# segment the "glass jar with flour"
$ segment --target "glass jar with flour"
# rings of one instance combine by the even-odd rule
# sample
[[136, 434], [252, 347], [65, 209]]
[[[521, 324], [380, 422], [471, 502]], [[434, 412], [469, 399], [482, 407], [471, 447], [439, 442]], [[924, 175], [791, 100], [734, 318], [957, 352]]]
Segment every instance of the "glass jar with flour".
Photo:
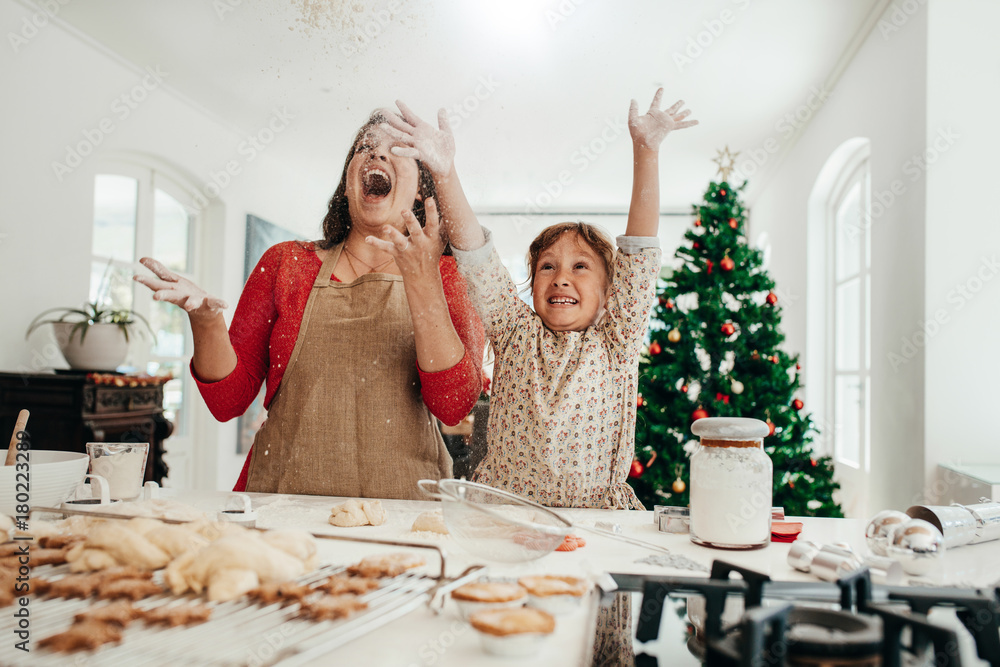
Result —
[[724, 549], [759, 549], [769, 545], [771, 534], [772, 481], [772, 462], [763, 449], [763, 439], [769, 434], [769, 428], [763, 421], [743, 418], [703, 418], [694, 422], [691, 432], [700, 437], [700, 444], [692, 454], [690, 462], [690, 537], [695, 544]]

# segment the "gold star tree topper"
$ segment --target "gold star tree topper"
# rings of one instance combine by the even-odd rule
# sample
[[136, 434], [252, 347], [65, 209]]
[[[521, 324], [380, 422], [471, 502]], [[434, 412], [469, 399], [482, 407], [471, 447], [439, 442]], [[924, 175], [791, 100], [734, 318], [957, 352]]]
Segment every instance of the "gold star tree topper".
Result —
[[734, 170], [735, 166], [735, 162], [740, 152], [732, 153], [731, 154], [727, 144], [724, 150], [717, 150], [717, 157], [712, 160], [719, 165], [718, 173], [722, 176], [722, 181], [728, 182], [729, 176]]

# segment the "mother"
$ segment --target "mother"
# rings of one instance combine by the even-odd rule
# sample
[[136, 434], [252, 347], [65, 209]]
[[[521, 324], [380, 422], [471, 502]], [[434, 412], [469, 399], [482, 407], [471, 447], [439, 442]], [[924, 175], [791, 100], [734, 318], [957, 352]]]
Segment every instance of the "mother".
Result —
[[[441, 257], [434, 184], [427, 169], [416, 160], [391, 154], [391, 142], [380, 127], [385, 118], [377, 111], [357, 133], [326, 215], [322, 241], [281, 243], [266, 251], [245, 286], [228, 332], [221, 311], [226, 305], [149, 257], [140, 261], [158, 277], [136, 276], [136, 280], [155, 291], [154, 299], [172, 302], [188, 311], [194, 342], [191, 372], [213, 416], [223, 422], [244, 413], [266, 379], [265, 406], [269, 411], [234, 490], [361, 497], [417, 498], [416, 479], [451, 477], [451, 460], [432, 415], [453, 426], [471, 410], [482, 389], [483, 326], [472, 310], [452, 256]], [[370, 236], [394, 240], [391, 245], [365, 242]]]

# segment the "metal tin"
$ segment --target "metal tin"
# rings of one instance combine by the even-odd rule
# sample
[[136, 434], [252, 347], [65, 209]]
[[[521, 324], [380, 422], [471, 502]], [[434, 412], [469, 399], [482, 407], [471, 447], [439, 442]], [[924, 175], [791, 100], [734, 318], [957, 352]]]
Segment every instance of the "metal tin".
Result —
[[811, 541], [799, 539], [791, 543], [787, 559], [788, 564], [797, 570], [804, 572], [809, 572], [814, 558], [820, 551], [820, 547]]
[[658, 530], [662, 532], [677, 534], [685, 534], [689, 533], [690, 521], [690, 509], [686, 507], [656, 506], [654, 516]]
[[971, 510], [961, 505], [952, 505], [950, 506], [912, 506], [905, 512], [909, 517], [926, 521], [939, 530], [943, 536], [945, 547], [950, 548], [970, 544], [977, 538], [977, 518]]
[[992, 502], [987, 502], [978, 504], [968, 505], [964, 507], [972, 513], [975, 518], [977, 523], [976, 530], [976, 535], [970, 544], [976, 544], [997, 539], [1000, 539], [1000, 503]]

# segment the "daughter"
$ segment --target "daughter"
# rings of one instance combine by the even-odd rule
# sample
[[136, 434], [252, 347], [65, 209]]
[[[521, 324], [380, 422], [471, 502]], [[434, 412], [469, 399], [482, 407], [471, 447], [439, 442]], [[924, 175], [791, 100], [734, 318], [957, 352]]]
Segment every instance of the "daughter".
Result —
[[[488, 450], [473, 479], [550, 506], [630, 509], [644, 509], [625, 479], [634, 455], [638, 364], [660, 267], [658, 150], [669, 131], [694, 126], [680, 100], [667, 110], [660, 110], [663, 89], [658, 90], [646, 115], [639, 116], [633, 99], [627, 122], [633, 145], [633, 186], [626, 233], [617, 239], [618, 251], [604, 233], [587, 223], [565, 222], [545, 229], [531, 244], [528, 257], [534, 312], [518, 297], [516, 287], [491, 244], [489, 232], [478, 225], [453, 168], [454, 140], [442, 109], [437, 130], [397, 102], [402, 116], [386, 113], [396, 155], [421, 159], [434, 176], [443, 223], [474, 305], [493, 344], [496, 356], [488, 431]], [[369, 237], [367, 241], [391, 252], [400, 252], [410, 241], [395, 229], [384, 230], [385, 241]]]

